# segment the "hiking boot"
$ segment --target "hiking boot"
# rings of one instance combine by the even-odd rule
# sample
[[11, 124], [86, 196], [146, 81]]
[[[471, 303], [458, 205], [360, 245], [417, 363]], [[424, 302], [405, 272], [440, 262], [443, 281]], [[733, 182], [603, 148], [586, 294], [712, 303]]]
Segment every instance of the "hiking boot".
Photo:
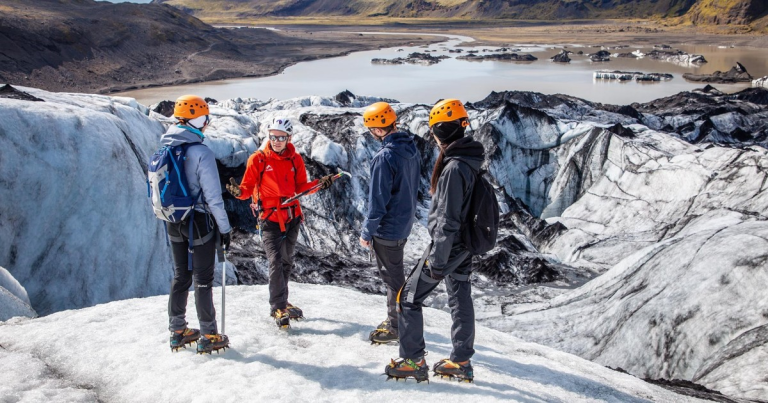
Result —
[[399, 343], [399, 338], [397, 332], [390, 330], [381, 329], [377, 329], [372, 331], [369, 338], [372, 344], [380, 344]]
[[397, 331], [393, 329], [390, 325], [389, 319], [386, 319], [378, 325], [378, 327], [372, 331], [369, 335], [369, 340], [373, 344], [384, 344], [398, 342], [399, 340]]
[[272, 311], [272, 317], [274, 318], [278, 328], [283, 329], [288, 329], [290, 326], [290, 315], [288, 309], [276, 309]]
[[473, 368], [469, 360], [462, 362], [454, 362], [449, 359], [442, 359], [433, 366], [434, 374], [441, 377], [446, 377], [463, 382], [473, 382]]
[[286, 308], [289, 314], [289, 319], [292, 320], [300, 320], [304, 319], [303, 315], [303, 311], [299, 308], [293, 305], [289, 302], [287, 302], [287, 304]]
[[396, 381], [400, 379], [414, 378], [418, 382], [428, 381], [429, 376], [428, 373], [428, 367], [423, 357], [417, 360], [405, 359], [391, 360], [391, 363], [385, 367], [385, 373], [388, 377], [387, 380], [394, 378]]
[[199, 338], [197, 345], [197, 354], [211, 354], [214, 350], [218, 353], [220, 349], [225, 349], [229, 347], [229, 341], [227, 335], [215, 334], [206, 334]]
[[175, 331], [171, 332], [170, 340], [170, 344], [171, 350], [175, 352], [182, 348], [186, 349], [186, 345], [196, 342], [199, 337], [200, 337], [200, 333], [198, 329], [193, 329], [187, 328], [180, 331]]

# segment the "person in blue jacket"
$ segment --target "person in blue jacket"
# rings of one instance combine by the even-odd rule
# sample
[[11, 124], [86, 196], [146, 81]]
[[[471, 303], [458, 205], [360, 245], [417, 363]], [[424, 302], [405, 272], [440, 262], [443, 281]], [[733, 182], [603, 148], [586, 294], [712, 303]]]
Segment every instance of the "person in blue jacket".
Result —
[[[192, 270], [189, 269], [189, 227], [188, 218], [180, 223], [167, 223], [167, 231], [170, 241], [175, 273], [172, 281], [168, 307], [171, 350], [175, 351], [197, 341], [197, 353], [210, 353], [230, 346], [228, 336], [218, 333], [212, 290], [214, 275], [217, 236], [220, 235], [222, 248], [228, 249], [232, 229], [225, 211], [217, 165], [213, 151], [203, 144], [205, 131], [210, 121], [208, 105], [203, 98], [193, 95], [186, 95], [177, 99], [174, 108], [174, 116], [178, 123], [171, 126], [161, 138], [161, 143], [165, 146], [191, 145], [187, 148], [184, 169], [190, 193], [199, 196], [199, 202], [195, 205], [192, 261]], [[186, 310], [189, 289], [193, 282], [197, 315], [200, 326], [200, 330], [187, 327]]]
[[395, 112], [387, 102], [379, 102], [367, 107], [363, 114], [364, 125], [369, 129], [372, 136], [382, 142], [382, 147], [372, 159], [370, 170], [369, 207], [360, 238], [360, 245], [366, 248], [372, 248], [376, 258], [378, 270], [387, 290], [387, 318], [370, 333], [369, 341], [382, 344], [398, 341], [397, 295], [405, 280], [403, 267], [404, 247], [414, 222], [420, 178], [420, 155], [412, 138], [406, 133], [397, 130]]

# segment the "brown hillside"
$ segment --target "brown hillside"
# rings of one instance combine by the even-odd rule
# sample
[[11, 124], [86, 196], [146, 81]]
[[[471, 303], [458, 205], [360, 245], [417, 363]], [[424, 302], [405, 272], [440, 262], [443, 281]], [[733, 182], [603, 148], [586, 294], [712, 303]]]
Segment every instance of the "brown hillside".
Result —
[[471, 21], [478, 20], [517, 19], [551, 21], [581, 19], [630, 18], [664, 18], [685, 16], [683, 21], [691, 21], [695, 24], [749, 24], [765, 15], [768, 0], [153, 0], [154, 2], [176, 6], [206, 21], [227, 22], [233, 23], [278, 17], [322, 18], [327, 17], [347, 17], [359, 24], [376, 19], [381, 23], [393, 18], [437, 19], [447, 18]]
[[238, 77], [275, 74], [288, 65], [301, 61], [343, 54], [357, 50], [372, 49], [384, 44], [392, 46], [413, 41], [413, 38], [373, 37], [360, 38], [350, 34], [323, 35], [299, 34], [281, 34], [261, 29], [221, 29], [213, 27], [177, 8], [166, 5], [98, 2], [91, 0], [3, 0], [0, 6], [0, 83], [32, 86], [57, 91], [105, 92], [145, 87], [151, 85], [174, 84]]
[[685, 16], [686, 20], [698, 25], [714, 24], [715, 25], [746, 25], [752, 23], [768, 14], [768, 1], [764, 0], [699, 0], [690, 10]]

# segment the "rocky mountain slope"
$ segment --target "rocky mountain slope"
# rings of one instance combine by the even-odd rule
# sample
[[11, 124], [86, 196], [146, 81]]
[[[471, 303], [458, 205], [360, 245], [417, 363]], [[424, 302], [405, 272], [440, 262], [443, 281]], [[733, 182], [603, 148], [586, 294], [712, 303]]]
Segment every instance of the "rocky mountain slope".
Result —
[[761, 0], [698, 0], [685, 15], [685, 19], [695, 24], [700, 25], [713, 24], [717, 25], [730, 24], [737, 24], [742, 25], [751, 23], [760, 18], [768, 15], [768, 2]]
[[391, 37], [381, 40], [368, 37], [362, 40], [350, 34], [334, 37], [288, 36], [262, 29], [221, 29], [215, 28], [176, 8], [167, 5], [99, 2], [91, 0], [10, 0], [0, 3], [0, 83], [31, 86], [56, 91], [105, 92], [152, 86], [204, 81], [227, 78], [275, 74], [288, 65], [301, 61], [344, 54], [352, 51], [376, 48], [381, 44], [405, 43], [415, 41], [413, 37], [401, 41]]
[[748, 24], [766, 13], [765, 1], [759, 0], [569, 0], [389, 0], [383, 1], [361, 0], [237, 0], [153, 0], [153, 2], [177, 6], [203, 19], [210, 18], [222, 19], [231, 18], [302, 16], [336, 16], [426, 18], [520, 19], [550, 20], [561, 19], [674, 17], [695, 13], [689, 18], [700, 23]]

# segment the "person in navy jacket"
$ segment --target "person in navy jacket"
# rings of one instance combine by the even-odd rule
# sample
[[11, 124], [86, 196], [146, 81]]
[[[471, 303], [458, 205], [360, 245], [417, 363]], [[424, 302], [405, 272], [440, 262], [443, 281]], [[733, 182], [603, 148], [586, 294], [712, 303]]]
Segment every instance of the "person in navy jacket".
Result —
[[398, 340], [398, 319], [396, 305], [397, 294], [405, 281], [403, 266], [404, 247], [414, 222], [420, 178], [420, 155], [412, 138], [406, 133], [397, 130], [395, 112], [387, 102], [379, 102], [367, 107], [363, 114], [364, 125], [369, 129], [372, 136], [382, 142], [382, 147], [370, 162], [369, 208], [361, 232], [360, 245], [366, 248], [372, 248], [375, 255], [380, 275], [387, 288], [387, 319], [371, 332], [369, 338], [372, 343], [390, 343]]

